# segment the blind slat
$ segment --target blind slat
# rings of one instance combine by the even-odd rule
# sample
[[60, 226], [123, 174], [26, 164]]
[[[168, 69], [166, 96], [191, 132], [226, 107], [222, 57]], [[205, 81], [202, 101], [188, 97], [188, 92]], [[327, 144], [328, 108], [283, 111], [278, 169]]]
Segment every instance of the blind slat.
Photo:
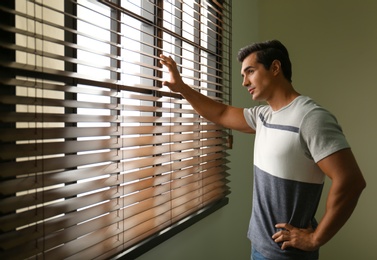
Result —
[[3, 115], [3, 122], [6, 123], [27, 122], [31, 123], [42, 122], [49, 122], [53, 123], [56, 122], [77, 123], [90, 122], [88, 123], [97, 122], [130, 123], [194, 123], [198, 122], [198, 119], [194, 117], [188, 118], [189, 117], [183, 118], [176, 118], [145, 116], [121, 116], [102, 115], [66, 114], [55, 114], [33, 113], [21, 113], [5, 112]]
[[[224, 172], [219, 167], [219, 171], [213, 168], [205, 173], [206, 177], [200, 180], [200, 175], [197, 177], [189, 181], [180, 182], [174, 190], [173, 198], [181, 196], [188, 192], [194, 190], [194, 187], [200, 189], [201, 185], [197, 185], [202, 181], [206, 185], [214, 183], [225, 177], [216, 176], [216, 172]], [[133, 204], [138, 201], [147, 199], [151, 197], [151, 191], [156, 197], [156, 194], [163, 194], [171, 188], [171, 184], [162, 185], [155, 188], [149, 184], [151, 181], [147, 179], [146, 184], [138, 186], [135, 191], [139, 189], [144, 189], [144, 191], [131, 195], [127, 197], [127, 203], [124, 199], [121, 203], [116, 199], [118, 204], [122, 204], [118, 208], [122, 205]], [[110, 199], [115, 196], [119, 198], [120, 195], [116, 196], [119, 192], [125, 192], [125, 189], [119, 188], [112, 188], [112, 190], [117, 190], [117, 192], [104, 191], [103, 194], [88, 195], [86, 201], [91, 197], [102, 198], [106, 198]], [[66, 217], [60, 217], [54, 221], [45, 223], [43, 226], [46, 230], [50, 226], [59, 229], [66, 228], [66, 225], [63, 226], [59, 225], [57, 221], [67, 224]], [[74, 218], [76, 224], [82, 221], [82, 217], [88, 217], [85, 209], [79, 214], [81, 215]], [[66, 201], [63, 203], [57, 203], [57, 205], [52, 205], [52, 213], [60, 214], [56, 207], [60, 205], [64, 207], [67, 203]], [[104, 214], [108, 211], [94, 211], [92, 207], [89, 212], [93, 211], [91, 217], [93, 218], [99, 215]], [[165, 176], [165, 180], [161, 179], [160, 181], [152, 180], [155, 186], [163, 183], [169, 181], [169, 176]], [[1, 223], [8, 225], [13, 221], [19, 220], [16, 215], [13, 220], [8, 217], [6, 220], [7, 223]], [[71, 200], [83, 200], [80, 198], [74, 198], [76, 199], [71, 199], [70, 204], [75, 204], [79, 207], [85, 207], [85, 205], [75, 203]], [[110, 202], [107, 202], [103, 205], [98, 206], [97, 208], [107, 208], [106, 203], [114, 203], [114, 201]], [[97, 201], [90, 200], [91, 203], [97, 203], [101, 201]], [[178, 186], [188, 183], [190, 184], [180, 187]], [[30, 222], [35, 222], [35, 219], [31, 219]], [[128, 193], [134, 190], [126, 190]], [[132, 214], [129, 210], [128, 215]], [[46, 210], [45, 214], [48, 214]]]
[[[44, 168], [46, 172], [50, 171], [87, 165], [98, 163], [120, 162], [122, 158], [120, 154], [116, 151], [109, 152], [105, 152], [98, 154], [74, 155], [70, 156], [70, 155], [49, 159], [18, 162], [11, 162], [1, 163], [2, 172], [2, 176], [4, 179], [24, 174], [41, 172]], [[142, 167], [164, 163], [171, 161], [180, 160], [201, 155], [220, 152], [227, 148], [223, 146], [215, 146], [202, 149], [198, 152], [197, 150], [192, 150], [166, 155], [157, 156], [157, 157], [140, 158], [126, 162], [122, 166], [124, 170], [129, 170]], [[162, 151], [156, 152], [148, 155], [158, 154]]]
[[138, 126], [116, 127], [84, 127], [76, 128], [78, 127], [44, 128], [28, 128], [6, 129], [0, 129], [0, 141], [5, 142], [11, 142], [27, 140], [51, 139], [68, 138], [93, 137], [100, 136], [114, 136], [142, 134], [153, 134], [172, 133], [191, 132], [208, 131], [223, 130], [223, 128], [213, 124], [194, 124], [192, 125], [182, 125], [160, 126]]
[[[62, 171], [45, 175], [29, 176], [25, 176], [1, 182], [0, 183], [0, 194], [4, 196], [10, 195], [20, 191], [29, 190], [50, 186], [57, 185], [63, 183], [71, 183], [83, 179], [87, 179], [104, 175], [112, 174], [120, 172], [119, 164], [115, 163], [98, 166], [94, 166], [89, 168], [84, 168], [76, 170]], [[199, 167], [203, 169], [214, 167], [225, 164], [225, 160], [222, 159], [222, 153], [217, 153], [215, 154], [205, 155], [200, 158], [196, 157], [182, 161], [175, 162], [171, 165], [162, 165], [151, 168], [141, 169], [122, 175], [122, 181], [127, 182], [138, 179], [145, 178], [154, 174], [156, 175], [171, 171], [175, 171], [181, 169], [186, 169], [190, 167], [198, 167], [202, 160], [203, 161], [207, 162]], [[176, 178], [180, 178], [186, 175], [183, 170], [175, 174]]]
[[[63, 187], [41, 192], [29, 192], [24, 195], [20, 195], [16, 197], [7, 198], [0, 201], [1, 213], [11, 212], [20, 209], [48, 202], [52, 202], [61, 198], [67, 198], [78, 195], [87, 193], [88, 192], [113, 187], [121, 184], [122, 179], [121, 176], [115, 175], [93, 181], [88, 181], [83, 183], [71, 184]], [[162, 175], [155, 178], [151, 178], [138, 182], [138, 183], [121, 187], [121, 192], [128, 190], [126, 194], [157, 185], [163, 184], [175, 179], [176, 178], [169, 175]], [[201, 178], [201, 175], [193, 175], [183, 179], [175, 181], [171, 184], [171, 188], [179, 187], [188, 183], [196, 181]], [[219, 168], [211, 168], [206, 174], [221, 172], [221, 167]], [[190, 172], [187, 175], [194, 173], [195, 168], [187, 170]]]
[[[161, 135], [123, 138], [115, 138], [95, 140], [85, 141], [66, 141], [60, 140], [57, 142], [41, 143], [33, 142], [26, 144], [4, 144], [0, 153], [0, 158], [7, 160], [9, 159], [42, 155], [51, 155], [56, 154], [58, 150], [61, 153], [73, 153], [96, 150], [111, 149], [118, 149], [126, 147], [139, 146], [148, 146], [160, 144], [196, 141], [200, 141], [204, 139], [220, 138], [225, 136], [225, 133], [221, 132], [207, 132], [205, 133], [184, 134], [176, 135]], [[209, 140], [202, 144], [210, 145]], [[218, 143], [216, 140], [216, 144], [221, 144], [222, 142]], [[171, 144], [171, 148], [175, 148]]]
[[[19, 51], [20, 52], [24, 52], [25, 54], [29, 54], [41, 56], [41, 57], [53, 59], [57, 61], [63, 61], [72, 63], [76, 65], [90, 66], [91, 67], [108, 71], [117, 72], [118, 68], [115, 67], [103, 66], [100, 64], [97, 65], [91, 62], [87, 62], [84, 60], [80, 60], [67, 57], [62, 55], [58, 55], [54, 53], [50, 53], [43, 51], [35, 51], [34, 49], [30, 49], [25, 47], [19, 46], [12, 44], [8, 44], [0, 42], [0, 47], [11, 50]], [[203, 83], [213, 84], [217, 84], [216, 80], [221, 78], [215, 74], [217, 73], [211, 73], [203, 71], [195, 71], [211, 77], [215, 80], [213, 81], [203, 79], [199, 80]], [[160, 70], [160, 68], [143, 63], [137, 63], [142, 67], [150, 69]], [[124, 75], [138, 75], [145, 78], [156, 79], [145, 74], [129, 74], [126, 72], [124, 72]], [[207, 66], [200, 65], [205, 68], [216, 71], [219, 70], [215, 67]], [[203, 88], [209, 91], [217, 92], [222, 93], [219, 91], [217, 91], [210, 88]], [[113, 57], [108, 54], [109, 58], [113, 58], [117, 59], [117, 57]], [[195, 77], [186, 76], [183, 74], [184, 77], [191, 78]], [[153, 57], [157, 59], [159, 57]]]

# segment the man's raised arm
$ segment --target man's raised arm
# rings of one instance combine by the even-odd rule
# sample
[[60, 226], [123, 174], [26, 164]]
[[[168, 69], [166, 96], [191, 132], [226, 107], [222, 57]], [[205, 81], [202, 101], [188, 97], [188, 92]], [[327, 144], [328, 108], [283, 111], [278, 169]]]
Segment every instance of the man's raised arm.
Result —
[[217, 102], [195, 90], [183, 82], [182, 78], [177, 68], [175, 61], [169, 56], [160, 55], [161, 63], [169, 69], [170, 81], [164, 81], [163, 85], [169, 87], [172, 91], [180, 93], [200, 115], [212, 122], [223, 126], [232, 129], [247, 133], [256, 133], [247, 123], [244, 117], [242, 108], [238, 108]]

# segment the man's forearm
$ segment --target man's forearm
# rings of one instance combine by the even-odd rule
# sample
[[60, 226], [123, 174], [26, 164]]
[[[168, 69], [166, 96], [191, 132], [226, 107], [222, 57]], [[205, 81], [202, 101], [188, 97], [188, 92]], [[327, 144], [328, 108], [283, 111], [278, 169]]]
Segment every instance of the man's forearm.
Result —
[[180, 92], [183, 97], [189, 102], [194, 109], [198, 113], [205, 118], [214, 123], [221, 124], [220, 120], [222, 113], [227, 109], [227, 105], [223, 104], [212, 99], [204, 95], [192, 88], [186, 84], [182, 84], [180, 88]]
[[356, 206], [362, 190], [366, 187], [366, 183], [359, 168], [351, 149], [343, 149], [329, 156], [318, 162], [319, 166], [322, 170], [332, 181], [332, 182], [326, 203], [326, 211], [316, 230], [313, 235], [314, 243], [316, 243], [320, 246], [329, 241], [340, 229], [344, 225], [351, 215]]
[[364, 187], [362, 182], [359, 187], [354, 187], [346, 192], [339, 192], [339, 188], [334, 185], [330, 189], [327, 200], [325, 213], [314, 233], [313, 236], [314, 243], [319, 247], [323, 245], [329, 241], [342, 227], [347, 221], [356, 207], [359, 197]]

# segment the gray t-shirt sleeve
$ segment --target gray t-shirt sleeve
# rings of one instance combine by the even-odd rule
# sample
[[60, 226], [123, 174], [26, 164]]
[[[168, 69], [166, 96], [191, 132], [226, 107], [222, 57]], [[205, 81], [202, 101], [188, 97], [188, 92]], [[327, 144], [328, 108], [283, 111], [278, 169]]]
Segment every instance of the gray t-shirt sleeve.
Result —
[[266, 109], [266, 106], [253, 106], [255, 107], [248, 108], [244, 108], [244, 115], [245, 119], [248, 124], [252, 129], [256, 130], [257, 124], [257, 119], [259, 114], [262, 110]]
[[300, 136], [302, 144], [306, 154], [311, 158], [317, 163], [317, 162], [334, 153], [340, 150], [350, 147], [342, 131], [341, 127], [338, 123], [336, 119], [331, 113], [324, 109], [319, 107], [312, 110], [304, 117], [300, 127]]

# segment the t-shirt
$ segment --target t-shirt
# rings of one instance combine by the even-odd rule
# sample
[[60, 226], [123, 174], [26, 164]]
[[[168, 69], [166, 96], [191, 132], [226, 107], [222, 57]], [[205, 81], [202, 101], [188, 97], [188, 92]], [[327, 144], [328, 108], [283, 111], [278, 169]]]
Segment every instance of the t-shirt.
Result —
[[254, 175], [253, 206], [248, 235], [255, 249], [267, 258], [276, 259], [318, 259], [318, 251], [308, 252], [293, 248], [281, 250], [281, 243], [275, 243], [271, 236], [278, 231], [274, 225], [278, 223], [288, 223], [299, 228], [306, 228], [312, 225], [315, 229], [317, 225], [315, 215], [322, 192], [325, 176], [316, 163], [335, 152], [349, 147], [341, 128], [332, 114], [318, 105], [310, 97], [299, 96], [286, 106], [277, 111], [273, 111], [270, 106], [258, 106], [244, 110], [244, 115], [247, 122], [256, 132], [254, 151]]

